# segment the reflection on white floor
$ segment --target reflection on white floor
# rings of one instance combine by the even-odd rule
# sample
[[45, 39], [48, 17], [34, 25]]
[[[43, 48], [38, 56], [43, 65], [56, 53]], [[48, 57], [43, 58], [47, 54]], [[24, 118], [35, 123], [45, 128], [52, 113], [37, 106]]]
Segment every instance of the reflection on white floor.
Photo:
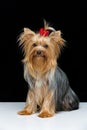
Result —
[[85, 102], [81, 102], [80, 104], [80, 108], [77, 110], [69, 112], [60, 112], [54, 115], [54, 117], [48, 118], [39, 118], [37, 115], [39, 114], [37, 113], [30, 116], [23, 116], [17, 115], [17, 112], [22, 109], [25, 105], [25, 104], [23, 101], [22, 103], [18, 102], [13, 103], [11, 102], [1, 102], [0, 105], [0, 130], [87, 130], [87, 103]]

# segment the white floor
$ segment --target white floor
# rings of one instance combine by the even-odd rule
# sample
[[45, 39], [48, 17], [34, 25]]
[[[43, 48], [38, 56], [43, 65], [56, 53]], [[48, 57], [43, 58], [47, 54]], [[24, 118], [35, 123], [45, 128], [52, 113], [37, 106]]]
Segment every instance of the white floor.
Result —
[[7, 102], [1, 102], [0, 105], [0, 130], [87, 130], [87, 102], [81, 102], [80, 104], [80, 108], [77, 110], [69, 112], [60, 112], [54, 115], [54, 117], [48, 118], [39, 118], [37, 115], [39, 114], [37, 113], [30, 116], [23, 116], [17, 115], [17, 112], [23, 108], [25, 104], [24, 102], [22, 103], [18, 102], [12, 103], [13, 102], [9, 103], [11, 102], [5, 103]]

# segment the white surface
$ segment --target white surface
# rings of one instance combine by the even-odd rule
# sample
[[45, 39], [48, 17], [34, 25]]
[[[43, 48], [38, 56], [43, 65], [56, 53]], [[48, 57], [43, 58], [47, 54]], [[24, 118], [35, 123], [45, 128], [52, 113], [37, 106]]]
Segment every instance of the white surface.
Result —
[[23, 116], [17, 115], [17, 112], [22, 109], [25, 105], [25, 103], [16, 102], [14, 103], [10, 102], [12, 103], [4, 103], [6, 102], [2, 103], [1, 101], [0, 106], [0, 130], [87, 130], [87, 103], [85, 102], [80, 103], [80, 108], [77, 110], [69, 112], [60, 112], [54, 115], [53, 117], [49, 118], [41, 118], [37, 116], [38, 114], [38, 113], [28, 116]]

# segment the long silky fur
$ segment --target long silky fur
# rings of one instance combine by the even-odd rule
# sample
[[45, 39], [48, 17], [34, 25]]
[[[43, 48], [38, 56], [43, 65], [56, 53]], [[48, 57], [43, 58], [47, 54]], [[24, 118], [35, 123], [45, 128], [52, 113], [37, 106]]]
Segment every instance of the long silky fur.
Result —
[[[67, 110], [71, 110], [78, 109], [79, 107], [79, 99], [77, 95], [75, 93], [70, 86], [69, 81], [66, 74], [58, 67], [57, 67], [53, 69], [45, 75], [45, 76], [49, 82], [48, 83], [49, 89], [48, 87], [49, 91], [53, 89], [54, 91], [54, 96], [56, 108], [55, 109], [56, 111]], [[32, 89], [32, 86], [37, 86], [35, 85], [37, 81], [38, 80], [36, 80], [31, 76], [29, 74], [26, 67], [24, 67], [24, 77], [27, 82], [28, 82], [30, 89]], [[45, 85], [45, 81], [42, 80], [44, 79], [40, 79], [40, 85], [39, 83], [38, 87], [41, 87]]]
[[[41, 37], [39, 33], [35, 33], [31, 30], [27, 28], [24, 28], [24, 32], [19, 36], [20, 46], [21, 44], [23, 49], [24, 55], [23, 63], [24, 65], [24, 78], [28, 84], [29, 90], [28, 94], [27, 95], [26, 105], [24, 109], [18, 113], [21, 114], [25, 115], [34, 113], [37, 111], [37, 107], [38, 105], [41, 110], [39, 116], [42, 117], [48, 117], [53, 116], [56, 111], [66, 110], [64, 111], [70, 110], [74, 110], [79, 108], [79, 101], [78, 97], [72, 89], [69, 83], [69, 81], [66, 74], [61, 70], [57, 64], [57, 60], [59, 57], [61, 50], [65, 45], [65, 41], [61, 36], [61, 31], [57, 31], [53, 28], [48, 26], [44, 20], [44, 28], [53, 31], [46, 37], [42, 36]], [[38, 60], [37, 55], [37, 51], [40, 50], [43, 56], [38, 58], [43, 58]], [[37, 46], [34, 48], [33, 44], [37, 42]], [[45, 48], [44, 46], [44, 42], [48, 47], [49, 48]]]

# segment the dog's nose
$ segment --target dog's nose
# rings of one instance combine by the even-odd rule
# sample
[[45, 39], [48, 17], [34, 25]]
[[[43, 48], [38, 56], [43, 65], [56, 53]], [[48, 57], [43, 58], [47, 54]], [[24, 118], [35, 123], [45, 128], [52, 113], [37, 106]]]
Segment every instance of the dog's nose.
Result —
[[37, 52], [37, 55], [41, 55], [41, 51], [39, 49]]

